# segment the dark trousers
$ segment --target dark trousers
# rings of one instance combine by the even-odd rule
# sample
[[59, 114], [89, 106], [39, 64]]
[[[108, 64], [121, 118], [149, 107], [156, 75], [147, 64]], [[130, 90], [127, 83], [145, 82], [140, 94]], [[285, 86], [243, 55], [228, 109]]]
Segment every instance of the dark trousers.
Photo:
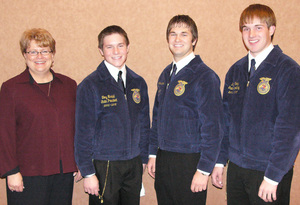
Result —
[[192, 181], [194, 175], [197, 170], [197, 165], [199, 161], [200, 157], [200, 153], [192, 154], [177, 153], [165, 151], [159, 149], [157, 153], [156, 163], [155, 184], [155, 188], [157, 197], [158, 205], [206, 205], [206, 199], [207, 191], [205, 191], [194, 193], [190, 189]]
[[139, 205], [140, 203], [140, 194], [142, 179], [142, 174], [143, 170], [141, 158], [139, 156], [131, 160], [115, 161], [109, 161], [108, 174], [107, 171], [107, 161], [94, 160], [94, 164], [96, 171], [96, 175], [99, 181], [99, 185], [100, 189], [99, 195], [101, 195], [103, 191], [105, 180], [107, 181], [106, 183], [103, 200], [102, 204], [98, 196], [93, 195], [89, 195], [89, 205]]
[[277, 200], [273, 202], [265, 202], [258, 196], [259, 188], [263, 180], [264, 176], [264, 172], [255, 170], [246, 169], [242, 168], [231, 162], [229, 162], [227, 174], [227, 197], [228, 205], [262, 205], [266, 204], [279, 205], [289, 205], [290, 197], [290, 193], [291, 183], [293, 175], [293, 168], [286, 174], [278, 185], [276, 194]]
[[6, 184], [7, 192], [7, 199], [8, 205], [71, 205], [72, 201], [73, 185], [74, 181], [73, 177], [73, 173], [68, 173], [66, 174], [59, 174], [47, 176], [31, 176], [29, 177], [23, 176], [23, 181], [25, 189], [21, 192], [14, 192], [10, 191]]

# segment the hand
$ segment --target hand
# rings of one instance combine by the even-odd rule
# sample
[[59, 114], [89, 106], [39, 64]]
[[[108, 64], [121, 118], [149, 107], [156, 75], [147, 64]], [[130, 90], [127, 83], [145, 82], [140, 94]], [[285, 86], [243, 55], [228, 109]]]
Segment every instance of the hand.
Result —
[[213, 170], [212, 175], [211, 173], [212, 185], [213, 185], [218, 188], [222, 189], [223, 187], [223, 173], [224, 167], [215, 167]]
[[148, 170], [148, 174], [153, 178], [155, 179], [156, 162], [156, 158], [149, 158], [147, 166]]
[[272, 202], [276, 200], [277, 199], [276, 197], [277, 185], [273, 185], [264, 180], [263, 181], [260, 186], [258, 194], [258, 196], [266, 202]]
[[23, 192], [24, 188], [22, 175], [21, 175], [19, 171], [18, 173], [11, 175], [7, 176], [7, 181], [8, 187], [12, 192], [14, 191], [19, 192]]
[[143, 172], [144, 174], [147, 164], [143, 164], [142, 167], [143, 165]]
[[75, 172], [73, 173], [74, 179], [76, 183], [82, 180], [83, 178], [79, 169], [78, 172]]
[[93, 176], [85, 178], [84, 177], [83, 183], [84, 191], [89, 194], [97, 196], [99, 195], [99, 182], [96, 176], [97, 175], [93, 175]]
[[193, 193], [198, 192], [199, 192], [203, 191], [207, 189], [208, 177], [208, 176], [202, 174], [201, 172], [197, 171], [196, 172], [194, 175], [191, 185], [191, 190]]

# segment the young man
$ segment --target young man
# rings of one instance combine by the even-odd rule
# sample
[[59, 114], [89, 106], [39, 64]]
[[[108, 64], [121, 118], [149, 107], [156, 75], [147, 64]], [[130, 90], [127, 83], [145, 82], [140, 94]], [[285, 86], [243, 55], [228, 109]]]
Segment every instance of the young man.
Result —
[[173, 16], [168, 26], [166, 35], [170, 51], [173, 55], [173, 62], [165, 68], [158, 80], [158, 86], [153, 113], [153, 122], [150, 137], [148, 171], [151, 176], [155, 179], [155, 187], [157, 196], [158, 204], [182, 204], [197, 205], [206, 203], [206, 192], [208, 176], [213, 169], [217, 158], [222, 137], [222, 103], [220, 91], [220, 82], [218, 76], [209, 68], [205, 65], [199, 55], [195, 56], [193, 51], [196, 45], [198, 38], [198, 34], [196, 24], [189, 16], [183, 15]]
[[[278, 46], [273, 46], [272, 41], [275, 32], [276, 22], [274, 13], [267, 5], [253, 4], [244, 10], [240, 18], [240, 29], [244, 43], [249, 51], [248, 55], [237, 62], [232, 66], [226, 75], [223, 100], [227, 127], [223, 141], [224, 149], [221, 150], [218, 162], [225, 164], [228, 157], [230, 161], [227, 174], [227, 192], [228, 204], [289, 204], [290, 189], [293, 172], [293, 165], [300, 147], [300, 72], [299, 65], [283, 53]], [[222, 176], [223, 168], [215, 168], [212, 177], [213, 185], [222, 188]]]
[[143, 78], [138, 75], [128, 68], [125, 64], [129, 50], [129, 41], [126, 33], [120, 26], [110, 26], [101, 31], [98, 37], [99, 43], [99, 50], [104, 60], [93, 73], [86, 77], [79, 85], [77, 91], [76, 114], [75, 149], [75, 158], [79, 169], [84, 179], [84, 189], [89, 195], [89, 204], [101, 204], [99, 203], [114, 205], [120, 204], [135, 205], [139, 204], [143, 169], [148, 159], [148, 141], [150, 125], [149, 112], [149, 102], [146, 83]]

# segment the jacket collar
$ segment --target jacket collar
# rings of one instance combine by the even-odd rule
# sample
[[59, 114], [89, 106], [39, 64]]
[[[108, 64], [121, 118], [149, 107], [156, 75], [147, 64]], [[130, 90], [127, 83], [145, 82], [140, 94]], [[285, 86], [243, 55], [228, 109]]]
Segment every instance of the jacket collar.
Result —
[[[29, 70], [28, 66], [19, 76], [19, 83], [28, 83], [32, 84], [36, 83], [31, 75], [29, 71]], [[50, 71], [52, 73], [53, 77], [53, 81], [54, 81], [58, 80], [56, 81], [63, 83], [63, 82], [59, 75], [57, 75], [51, 68]]]
[[[268, 64], [272, 67], [275, 67], [279, 59], [279, 57], [277, 56], [281, 55], [282, 51], [278, 45], [275, 45], [273, 49], [266, 58], [261, 64], [259, 68], [259, 70], [264, 67], [265, 67], [266, 64]], [[248, 73], [248, 55], [249, 55], [248, 53], [245, 57], [240, 60], [237, 64], [241, 68], [243, 72]]]
[[[97, 72], [100, 79], [106, 81], [110, 81], [112, 83], [116, 83], [115, 79], [112, 77], [105, 64], [103, 60], [97, 68]], [[135, 77], [135, 75], [132, 70], [125, 66], [126, 72], [126, 87], [130, 84]]]
[[269, 64], [273, 67], [275, 67], [276, 66], [279, 59], [279, 55], [283, 54], [282, 53], [282, 51], [278, 45], [275, 45], [274, 48], [267, 57], [262, 63], [262, 64], [266, 63]]
[[[184, 66], [180, 72], [186, 70], [188, 70], [194, 73], [198, 71], [196, 70], [198, 65], [201, 63], [203, 63], [203, 62], [199, 55], [195, 55], [195, 59], [194, 57], [185, 67]], [[169, 64], [166, 68], [166, 71], [169, 75], [172, 68], [173, 63]]]

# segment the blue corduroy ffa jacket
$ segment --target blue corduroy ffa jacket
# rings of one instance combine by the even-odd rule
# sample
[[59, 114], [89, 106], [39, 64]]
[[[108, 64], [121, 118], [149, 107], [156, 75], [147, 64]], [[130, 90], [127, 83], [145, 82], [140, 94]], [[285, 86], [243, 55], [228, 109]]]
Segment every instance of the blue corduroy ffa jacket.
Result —
[[156, 95], [153, 113], [153, 119], [150, 137], [150, 154], [156, 154], [158, 148], [167, 151], [182, 153], [202, 153], [198, 163], [197, 168], [206, 172], [211, 172], [215, 164], [219, 151], [223, 132], [222, 127], [223, 112], [222, 109], [222, 103], [220, 91], [220, 82], [218, 77], [211, 69], [206, 66], [198, 54], [190, 63], [177, 73], [175, 77], [167, 88], [167, 84], [172, 64], [168, 65], [164, 70], [160, 76], [157, 84], [158, 88]]
[[300, 147], [300, 69], [298, 64], [283, 53], [279, 47], [277, 45], [260, 65], [255, 72], [253, 77], [248, 80], [248, 55], [237, 62], [231, 67], [226, 76], [223, 97], [225, 115], [227, 128], [224, 136], [222, 150], [218, 161], [225, 164], [227, 159], [227, 151], [229, 160], [241, 167], [255, 170], [264, 171], [266, 177], [275, 181], [280, 182], [283, 176], [291, 169], [293, 165]]
[[75, 158], [77, 165], [83, 176], [95, 173], [92, 159], [103, 160], [128, 160], [140, 155], [143, 163], [147, 163], [148, 157], [148, 146], [150, 125], [149, 110], [149, 103], [147, 87], [145, 80], [127, 67], [126, 84], [126, 97], [114, 78], [110, 74], [103, 61], [95, 71], [84, 79], [79, 85], [77, 91], [75, 137]]

